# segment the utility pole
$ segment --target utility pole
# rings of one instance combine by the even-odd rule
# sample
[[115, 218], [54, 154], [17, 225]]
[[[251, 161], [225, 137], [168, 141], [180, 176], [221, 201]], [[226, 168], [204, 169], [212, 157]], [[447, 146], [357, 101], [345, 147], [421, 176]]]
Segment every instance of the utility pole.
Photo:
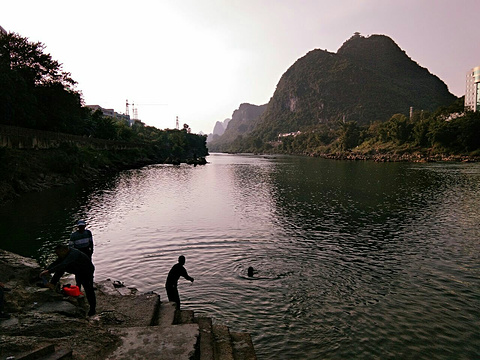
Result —
[[176, 116], [176, 129], [179, 130], [179, 123], [178, 116]]

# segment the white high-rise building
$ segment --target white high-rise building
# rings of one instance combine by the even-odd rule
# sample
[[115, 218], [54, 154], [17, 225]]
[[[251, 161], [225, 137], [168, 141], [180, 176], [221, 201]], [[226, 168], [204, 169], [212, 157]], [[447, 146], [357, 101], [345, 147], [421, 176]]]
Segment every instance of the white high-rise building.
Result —
[[474, 68], [467, 72], [466, 79], [465, 107], [466, 110], [476, 111], [480, 111], [480, 66]]

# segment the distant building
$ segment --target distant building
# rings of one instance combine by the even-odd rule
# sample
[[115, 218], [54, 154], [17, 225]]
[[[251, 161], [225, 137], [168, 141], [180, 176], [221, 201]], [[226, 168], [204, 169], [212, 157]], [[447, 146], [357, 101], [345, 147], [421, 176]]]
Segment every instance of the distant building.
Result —
[[93, 113], [99, 110], [102, 112], [103, 116], [110, 117], [112, 117], [113, 118], [115, 113], [114, 109], [106, 109], [98, 105], [86, 105], [86, 107], [91, 109]]
[[466, 78], [465, 108], [467, 110], [476, 111], [480, 111], [480, 66], [479, 66], [472, 69], [467, 73]]
[[99, 110], [102, 112], [103, 116], [109, 117], [126, 121], [130, 127], [131, 126], [132, 126], [135, 121], [131, 119], [129, 115], [121, 114], [114, 111], [114, 109], [105, 109], [98, 105], [86, 105], [86, 107], [92, 110], [92, 112]]

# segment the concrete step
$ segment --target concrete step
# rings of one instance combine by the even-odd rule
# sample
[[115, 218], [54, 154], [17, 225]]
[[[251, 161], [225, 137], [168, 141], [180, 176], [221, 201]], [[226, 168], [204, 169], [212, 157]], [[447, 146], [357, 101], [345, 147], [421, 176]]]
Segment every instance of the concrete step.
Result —
[[257, 360], [250, 334], [249, 333], [231, 332], [231, 335], [233, 347], [233, 352], [234, 360]]
[[160, 301], [159, 295], [154, 293], [142, 294], [138, 294], [135, 289], [126, 287], [119, 283], [108, 279], [96, 283], [97, 312], [99, 321], [105, 325], [115, 326], [147, 326], [152, 324], [157, 320]]
[[158, 305], [158, 313], [156, 321], [155, 320], [153, 324], [156, 326], [162, 327], [166, 327], [171, 326], [173, 323], [174, 325], [176, 309], [176, 304], [173, 302], [160, 302]]
[[199, 328], [198, 324], [182, 324], [184, 325], [152, 326], [132, 328], [116, 328], [112, 329], [113, 333], [119, 336], [122, 342], [118, 348], [105, 359], [109, 360], [142, 360], [147, 359], [170, 360], [190, 360], [195, 358], [197, 340], [199, 336]]
[[160, 302], [159, 296], [155, 294], [107, 296], [100, 291], [97, 291], [97, 313], [100, 320], [104, 325], [115, 326], [138, 326], [147, 326], [155, 322], [156, 312]]
[[203, 317], [196, 318], [192, 310], [176, 310], [175, 302], [160, 302], [160, 296], [154, 293], [141, 295], [128, 293], [128, 288], [120, 287], [114, 287], [111, 280], [98, 284], [97, 297], [97, 312], [99, 320], [110, 327], [122, 340], [122, 344], [112, 353], [108, 359], [142, 359], [146, 358], [176, 360], [186, 360], [192, 358], [199, 360], [257, 360], [251, 338], [248, 333], [230, 332], [227, 326], [221, 325], [212, 325], [212, 319]]
[[183, 324], [194, 323], [194, 311], [192, 310], [177, 310], [175, 313], [175, 317], [174, 324]]
[[199, 347], [198, 345], [199, 353], [199, 360], [215, 360], [214, 355], [214, 346], [212, 328], [212, 320], [209, 318], [203, 317], [199, 317], [194, 319], [199, 326], [199, 335], [200, 333], [199, 342]]
[[231, 337], [228, 327], [224, 325], [213, 325], [212, 328], [214, 347], [214, 360], [234, 360], [233, 353], [233, 348], [232, 344]]

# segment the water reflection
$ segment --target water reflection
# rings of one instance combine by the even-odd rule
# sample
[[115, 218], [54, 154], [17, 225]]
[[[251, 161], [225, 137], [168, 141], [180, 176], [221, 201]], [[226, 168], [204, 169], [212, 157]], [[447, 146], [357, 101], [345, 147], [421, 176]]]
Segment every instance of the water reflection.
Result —
[[[93, 259], [97, 268], [96, 277], [118, 279], [143, 291], [155, 290], [165, 299], [164, 282], [169, 269], [181, 254], [186, 255], [186, 266], [195, 283], [179, 283], [182, 306], [212, 317], [238, 331], [251, 331], [259, 358], [271, 359], [364, 358], [449, 358], [459, 353], [464, 358], [478, 358], [480, 315], [479, 271], [480, 167], [475, 164], [379, 164], [367, 162], [345, 162], [293, 157], [232, 156], [217, 154], [209, 157], [210, 164], [199, 167], [158, 165], [125, 172], [88, 187], [74, 186], [26, 196], [7, 207], [0, 207], [0, 231], [7, 235], [4, 247], [45, 261], [53, 244], [66, 240], [77, 218], [86, 218], [94, 235], [96, 249]], [[258, 270], [254, 277], [246, 276], [249, 265]]]

